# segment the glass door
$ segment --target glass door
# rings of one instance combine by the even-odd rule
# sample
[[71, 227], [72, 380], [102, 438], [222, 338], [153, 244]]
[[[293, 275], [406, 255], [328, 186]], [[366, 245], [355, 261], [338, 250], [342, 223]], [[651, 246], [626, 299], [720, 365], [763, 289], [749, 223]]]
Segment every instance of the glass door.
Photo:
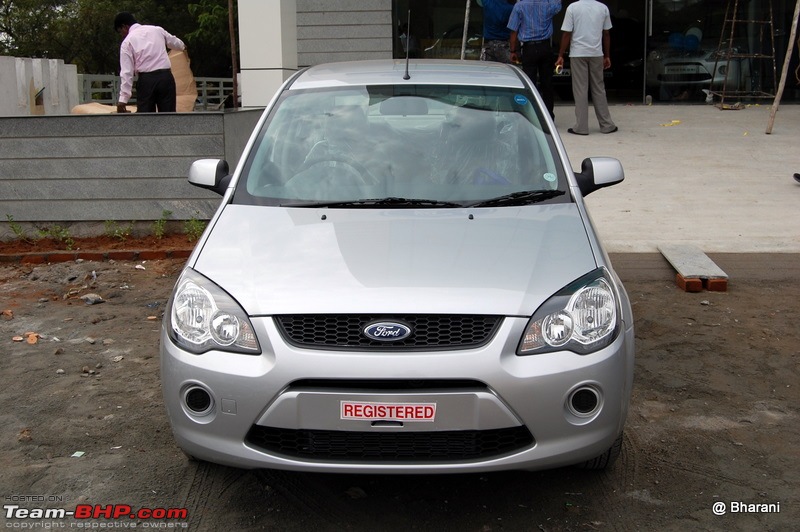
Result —
[[[737, 84], [744, 83], [745, 77], [743, 69], [746, 65], [738, 63], [715, 70], [727, 0], [647, 0], [649, 13], [645, 84], [647, 93], [654, 101], [671, 102], [704, 102], [713, 85], [720, 85], [718, 77], [727, 75]], [[737, 71], [726, 73], [727, 67]]]
[[611, 67], [605, 74], [605, 83], [609, 101], [617, 103], [629, 102], [636, 103], [645, 101], [644, 82], [646, 51], [646, 36], [647, 22], [646, 1], [640, 0], [620, 0], [605, 2], [609, 9], [612, 23], [611, 36]]
[[646, 92], [656, 101], [676, 103], [698, 103], [718, 101], [711, 92], [723, 90], [727, 93], [740, 94], [774, 94], [776, 88], [774, 58], [781, 62], [786, 53], [779, 48], [785, 45], [786, 2], [777, 0], [738, 0], [738, 15], [733, 14], [734, 2], [727, 0], [647, 0], [649, 13], [646, 67]]

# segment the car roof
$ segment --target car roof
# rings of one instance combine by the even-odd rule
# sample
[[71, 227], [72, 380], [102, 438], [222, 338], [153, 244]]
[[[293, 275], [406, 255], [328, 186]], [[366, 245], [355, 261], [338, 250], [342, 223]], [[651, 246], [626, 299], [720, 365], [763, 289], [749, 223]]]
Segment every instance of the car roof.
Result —
[[288, 89], [293, 90], [314, 88], [371, 85], [408, 85], [431, 84], [484, 86], [518, 88], [525, 88], [519, 68], [502, 63], [468, 60], [449, 60], [417, 59], [408, 61], [408, 72], [411, 79], [405, 80], [406, 60], [372, 60], [330, 63], [312, 66], [301, 72]]

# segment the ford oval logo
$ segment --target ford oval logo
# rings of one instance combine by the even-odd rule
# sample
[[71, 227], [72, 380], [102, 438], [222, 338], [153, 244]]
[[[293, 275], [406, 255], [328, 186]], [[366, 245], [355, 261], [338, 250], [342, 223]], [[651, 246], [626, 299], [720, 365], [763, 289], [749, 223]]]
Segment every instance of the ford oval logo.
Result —
[[394, 322], [374, 322], [367, 325], [363, 330], [363, 334], [369, 339], [386, 342], [390, 342], [399, 341], [409, 337], [412, 332], [411, 328], [405, 324]]

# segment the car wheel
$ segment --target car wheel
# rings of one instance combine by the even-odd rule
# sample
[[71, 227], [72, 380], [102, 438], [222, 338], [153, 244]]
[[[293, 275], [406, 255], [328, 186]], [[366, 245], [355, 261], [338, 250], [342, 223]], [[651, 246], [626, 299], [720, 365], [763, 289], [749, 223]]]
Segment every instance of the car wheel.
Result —
[[645, 90], [646, 96], [651, 96], [652, 101], [660, 101], [661, 99], [660, 90], [660, 86], [654, 86], [648, 85]]
[[612, 465], [617, 459], [621, 453], [623, 438], [623, 434], [620, 434], [608, 450], [593, 459], [587, 461], [575, 466], [581, 469], [594, 470], [602, 470]]

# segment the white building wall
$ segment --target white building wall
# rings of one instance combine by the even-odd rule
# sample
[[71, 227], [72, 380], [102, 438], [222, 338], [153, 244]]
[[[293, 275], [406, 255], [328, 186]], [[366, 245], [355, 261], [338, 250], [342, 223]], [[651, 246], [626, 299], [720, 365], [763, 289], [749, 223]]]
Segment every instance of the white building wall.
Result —
[[238, 0], [239, 39], [241, 78], [240, 92], [243, 108], [264, 107], [283, 82], [297, 69], [296, 0]]
[[241, 60], [241, 95], [243, 108], [266, 106], [281, 84], [299, 68], [329, 62], [392, 57], [392, 0], [238, 0], [239, 37]]

